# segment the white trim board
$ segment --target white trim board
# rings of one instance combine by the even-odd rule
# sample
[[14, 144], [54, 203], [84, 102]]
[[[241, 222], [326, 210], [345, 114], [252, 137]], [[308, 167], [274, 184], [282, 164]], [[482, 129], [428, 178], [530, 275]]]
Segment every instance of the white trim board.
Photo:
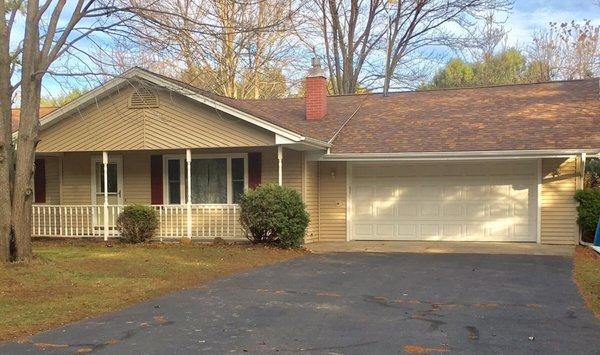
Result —
[[425, 161], [448, 160], [487, 160], [510, 159], [527, 159], [550, 158], [566, 158], [584, 153], [589, 154], [596, 155], [600, 153], [600, 148], [598, 149], [573, 149], [551, 150], [514, 150], [492, 151], [469, 151], [447, 152], [417, 152], [395, 153], [337, 153], [325, 154], [313, 159], [324, 161], [362, 161], [366, 162], [373, 161], [416, 161], [420, 160]]

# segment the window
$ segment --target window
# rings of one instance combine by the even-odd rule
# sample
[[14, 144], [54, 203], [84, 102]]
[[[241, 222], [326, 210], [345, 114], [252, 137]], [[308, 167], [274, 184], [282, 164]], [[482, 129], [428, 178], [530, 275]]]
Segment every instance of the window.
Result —
[[[117, 193], [118, 188], [117, 175], [117, 163], [110, 163], [107, 165], [108, 187], [108, 193]], [[100, 161], [95, 164], [96, 170], [96, 189], [97, 193], [104, 193], [104, 172], [103, 165]]]
[[232, 182], [232, 189], [233, 203], [238, 203], [240, 197], [243, 193], [245, 188], [245, 170], [244, 166], [245, 164], [243, 158], [236, 158], [231, 160]]
[[192, 159], [191, 166], [191, 199], [193, 204], [222, 204], [227, 203], [227, 158], [214, 158], [212, 159]]
[[[232, 154], [228, 155], [204, 155], [192, 156], [190, 169], [191, 183], [191, 204], [220, 204], [237, 203], [247, 186], [247, 158], [245, 154]], [[187, 196], [187, 165], [184, 156], [172, 156], [165, 158], [166, 169], [165, 186], [165, 197], [169, 204], [184, 204]]]

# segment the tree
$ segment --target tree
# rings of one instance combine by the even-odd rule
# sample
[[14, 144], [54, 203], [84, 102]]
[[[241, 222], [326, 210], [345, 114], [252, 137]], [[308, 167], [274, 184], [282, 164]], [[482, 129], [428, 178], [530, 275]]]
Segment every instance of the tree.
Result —
[[519, 83], [523, 81], [523, 74], [526, 69], [526, 59], [524, 55], [520, 53], [517, 49], [511, 48], [490, 57], [483, 61], [475, 63], [474, 67], [474, 71], [476, 79], [476, 84], [482, 86], [499, 85]]
[[50, 96], [42, 97], [40, 101], [40, 106], [45, 107], [60, 107], [65, 105], [83, 95], [86, 91], [82, 89], [76, 88], [56, 97]]
[[457, 58], [456, 58], [449, 61], [447, 65], [435, 74], [430, 84], [422, 87], [422, 89], [433, 88], [465, 87], [474, 86], [476, 82], [473, 66]]
[[436, 46], [449, 46], [456, 40], [457, 32], [449, 28], [465, 28], [473, 25], [479, 14], [495, 10], [505, 10], [512, 4], [510, 0], [372, 0], [313, 0], [306, 22], [311, 24], [310, 29], [317, 29], [317, 33], [309, 32], [308, 38], [318, 37], [323, 46], [322, 55], [325, 59], [329, 76], [333, 82], [333, 94], [343, 94], [354, 93], [359, 83], [371, 87], [378, 85], [385, 94], [394, 87], [402, 86], [420, 76], [427, 69], [422, 60], [431, 58], [431, 49]]
[[236, 0], [171, 0], [158, 2], [146, 0], [121, 0], [122, 4], [145, 8], [139, 21], [128, 23], [135, 35], [126, 40], [156, 60], [179, 64], [180, 70], [173, 74], [186, 82], [221, 95], [236, 98], [261, 98], [282, 93], [271, 88], [286, 85], [283, 70], [293, 57], [294, 43], [288, 35], [293, 23], [294, 14], [297, 10], [292, 0], [258, 0], [254, 1]]
[[600, 26], [593, 26], [589, 20], [582, 23], [572, 21], [568, 23], [550, 23], [549, 28], [536, 32], [528, 51], [529, 57], [537, 63], [544, 76], [553, 80], [562, 79], [581, 79], [600, 75]]
[[[34, 153], [38, 141], [39, 123], [39, 111], [42, 80], [57, 60], [71, 50], [83, 39], [98, 31], [107, 32], [120, 24], [110, 21], [110, 17], [117, 9], [109, 2], [99, 2], [91, 0], [81, 0], [67, 4], [65, 0], [47, 1], [40, 5], [39, 1], [16, 1], [0, 2], [0, 11], [3, 15], [0, 19], [0, 105], [2, 116], [0, 123], [0, 186], [7, 187], [0, 190], [0, 261], [10, 260], [25, 261], [31, 259], [31, 215], [32, 189], [30, 184], [34, 169]], [[11, 116], [12, 97], [17, 89], [20, 90], [20, 120], [16, 142], [17, 150], [13, 144]], [[19, 16], [24, 16], [23, 28], [14, 28]]]
[[421, 86], [421, 88], [441, 88], [458, 87], [481, 86], [499, 85], [520, 83], [527, 82], [534, 82], [538, 77], [534, 76], [534, 63], [528, 64], [524, 55], [517, 50], [513, 48], [504, 51], [492, 56], [487, 59], [478, 61], [473, 63], [467, 63], [459, 59], [454, 59], [448, 62], [446, 66], [437, 72], [429, 84]]

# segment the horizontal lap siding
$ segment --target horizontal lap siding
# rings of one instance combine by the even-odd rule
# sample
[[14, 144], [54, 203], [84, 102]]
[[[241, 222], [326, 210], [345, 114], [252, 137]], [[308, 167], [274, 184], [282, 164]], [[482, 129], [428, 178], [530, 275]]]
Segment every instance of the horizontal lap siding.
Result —
[[319, 214], [320, 218], [319, 241], [345, 241], [347, 236], [346, 229], [346, 162], [320, 162], [319, 173]]
[[124, 204], [151, 204], [150, 165], [150, 156], [155, 153], [143, 151], [145, 152], [127, 152], [122, 154], [123, 162], [123, 190]]
[[56, 157], [44, 157], [45, 161], [46, 183], [46, 203], [44, 204], [55, 205], [60, 204], [60, 183], [59, 179], [60, 169], [60, 158]]
[[229, 115], [195, 102], [180, 95], [160, 91], [160, 104], [158, 108], [144, 110], [144, 136], [146, 149], [166, 149], [190, 147], [204, 148], [217, 147], [230, 147], [270, 145], [274, 143], [274, 134], [251, 125]]
[[283, 151], [283, 186], [289, 187], [301, 193], [302, 193], [302, 177], [303, 152], [285, 149]]
[[241, 147], [263, 146], [274, 144], [274, 134], [202, 104], [193, 101], [178, 94], [169, 94], [163, 91], [159, 91], [159, 107], [143, 109], [130, 109], [128, 102], [134, 88], [126, 88], [99, 100], [40, 132], [40, 141], [37, 152], [110, 151], [129, 150], [198, 148]]
[[541, 198], [542, 202], [541, 213], [541, 242], [547, 244], [576, 244], [578, 241], [578, 236], [579, 230], [576, 221], [577, 217], [577, 213], [576, 209], [577, 205], [573, 197], [577, 186], [577, 179], [576, 158], [570, 158], [568, 159], [562, 158], [556, 159], [542, 159], [542, 194]]
[[305, 164], [304, 175], [305, 179], [304, 186], [304, 199], [307, 211], [310, 217], [310, 221], [305, 240], [307, 243], [319, 241], [319, 222], [318, 199], [318, 182], [319, 178], [318, 173], [318, 162], [312, 161], [306, 161]]
[[87, 205], [91, 204], [91, 158], [92, 154], [82, 153], [66, 153], [63, 157], [63, 176], [62, 199], [62, 204], [69, 205]]
[[120, 149], [126, 150], [143, 148], [143, 110], [133, 110], [128, 108], [128, 97], [134, 91], [128, 88], [100, 100], [96, 103], [86, 107], [70, 116], [63, 119], [58, 123], [40, 132], [40, 142], [37, 148], [37, 152], [98, 151]]

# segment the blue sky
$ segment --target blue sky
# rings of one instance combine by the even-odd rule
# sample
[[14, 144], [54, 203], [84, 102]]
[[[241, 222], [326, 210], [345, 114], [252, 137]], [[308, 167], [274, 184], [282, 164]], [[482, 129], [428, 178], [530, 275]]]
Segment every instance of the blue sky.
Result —
[[597, 0], [516, 0], [515, 3], [506, 23], [506, 28], [510, 30], [508, 37], [510, 44], [524, 44], [529, 41], [532, 33], [537, 29], [542, 28], [547, 26], [549, 22], [563, 22], [590, 20], [596, 25], [600, 25], [600, 5]]
[[[507, 16], [505, 26], [508, 31], [508, 44], [512, 46], [525, 47], [530, 40], [533, 33], [538, 29], [547, 27], [549, 22], [569, 22], [573, 20], [580, 22], [584, 20], [591, 20], [593, 24], [600, 25], [600, 0], [515, 0], [513, 9]], [[59, 83], [47, 76], [44, 81], [43, 96], [57, 97], [66, 92], [72, 87], [80, 87], [88, 89], [95, 84], [83, 78], [69, 78], [67, 87]]]

